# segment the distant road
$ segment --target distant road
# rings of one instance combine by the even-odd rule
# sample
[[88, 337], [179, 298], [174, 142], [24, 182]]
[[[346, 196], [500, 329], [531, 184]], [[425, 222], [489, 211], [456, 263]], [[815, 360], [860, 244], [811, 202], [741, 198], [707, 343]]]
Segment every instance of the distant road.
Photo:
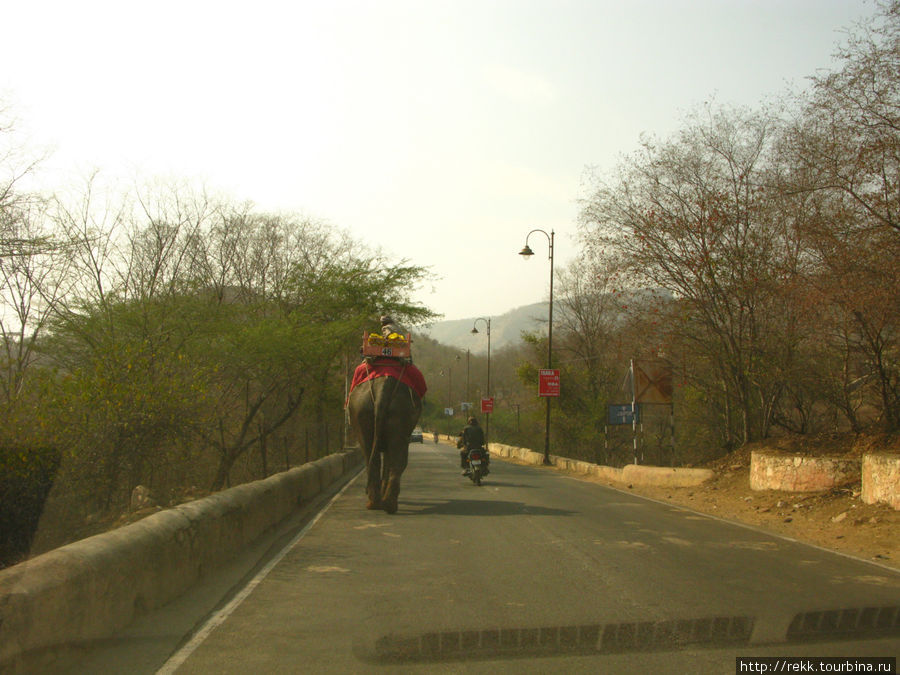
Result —
[[[209, 673], [402, 672], [735, 672], [735, 656], [898, 656], [900, 645], [900, 573], [538, 468], [496, 461], [480, 489], [460, 475], [455, 447], [413, 444], [396, 516], [365, 510], [362, 477], [357, 477], [287, 549], [270, 558], [270, 570], [254, 578], [238, 600], [194, 626], [199, 637], [177, 651], [177, 636], [168, 635], [172, 660], [161, 658], [146, 672]], [[160, 624], [154, 648], [159, 653], [166, 629]]]

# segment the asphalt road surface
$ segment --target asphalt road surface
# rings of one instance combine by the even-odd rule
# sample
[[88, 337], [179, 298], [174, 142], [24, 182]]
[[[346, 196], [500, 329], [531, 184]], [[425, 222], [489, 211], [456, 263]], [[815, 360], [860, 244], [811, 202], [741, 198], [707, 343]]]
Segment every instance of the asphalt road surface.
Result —
[[77, 670], [162, 673], [573, 672], [735, 673], [736, 657], [896, 657], [900, 652], [900, 575], [895, 571], [553, 472], [494, 460], [491, 473], [478, 488], [460, 474], [455, 447], [413, 443], [396, 516], [366, 509], [361, 474], [268, 553], [264, 561], [206, 616], [189, 618], [159, 612], [108, 646], [120, 655], [118, 661], [95, 654]]

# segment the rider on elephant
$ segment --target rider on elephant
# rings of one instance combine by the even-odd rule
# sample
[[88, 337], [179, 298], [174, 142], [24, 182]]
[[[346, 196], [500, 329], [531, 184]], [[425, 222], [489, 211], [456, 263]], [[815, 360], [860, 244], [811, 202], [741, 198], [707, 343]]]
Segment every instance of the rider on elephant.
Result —
[[394, 322], [393, 318], [387, 314], [380, 317], [381, 329], [383, 337], [387, 338], [393, 334], [396, 335], [404, 335], [405, 331], [402, 326]]
[[464, 475], [468, 474], [468, 455], [471, 449], [476, 448], [483, 448], [485, 457], [485, 469], [489, 469], [489, 454], [485, 445], [485, 435], [476, 418], [474, 416], [468, 418], [467, 426], [462, 429], [457, 442], [457, 446], [460, 450], [460, 460]]

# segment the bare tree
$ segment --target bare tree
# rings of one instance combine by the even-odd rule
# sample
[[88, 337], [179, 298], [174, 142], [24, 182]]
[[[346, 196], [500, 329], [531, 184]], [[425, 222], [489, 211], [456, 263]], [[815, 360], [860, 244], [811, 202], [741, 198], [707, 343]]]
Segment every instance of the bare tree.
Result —
[[43, 158], [24, 146], [16, 133], [16, 121], [9, 106], [0, 101], [0, 243], [6, 241], [11, 245], [16, 245], [15, 233], [7, 230], [8, 224], [1, 215], [7, 211], [25, 207], [31, 200], [35, 199], [35, 195], [20, 187], [22, 179], [33, 173]]
[[768, 114], [744, 111], [707, 109], [705, 117], [696, 114], [672, 141], [658, 143], [645, 138], [640, 151], [625, 161], [613, 182], [600, 182], [582, 206], [582, 238], [588, 248], [614, 250], [622, 256], [633, 285], [668, 289], [681, 305], [694, 357], [708, 360], [717, 373], [724, 396], [725, 429], [734, 430], [740, 443], [765, 435], [778, 386], [762, 355], [777, 339], [780, 324], [771, 320], [779, 286], [791, 272], [792, 233], [779, 213], [772, 209], [764, 188], [779, 124]]
[[35, 359], [38, 342], [68, 287], [68, 275], [71, 265], [66, 249], [53, 235], [48, 223], [46, 206], [33, 198], [26, 202], [7, 207], [2, 213], [6, 236], [0, 246], [0, 339], [2, 343], [0, 386], [4, 401], [9, 407], [22, 392], [27, 371]]
[[860, 364], [864, 371], [842, 376], [846, 386], [858, 389], [861, 379], [876, 387], [887, 427], [900, 429], [900, 366], [897, 362], [900, 336], [900, 192], [900, 0], [882, 3], [874, 21], [850, 33], [847, 44], [840, 49], [841, 68], [812, 79], [814, 85], [796, 122], [785, 137], [783, 151], [790, 168], [784, 179], [787, 192], [815, 204], [814, 212], [800, 224], [818, 268], [809, 280], [824, 304], [834, 310], [838, 326], [855, 325], [835, 336], [834, 348], [863, 356]]
[[37, 340], [44, 330], [65, 288], [68, 265], [59, 242], [55, 237], [47, 217], [46, 199], [18, 188], [21, 180], [33, 171], [39, 160], [34, 158], [18, 143], [11, 114], [7, 108], [0, 105], [0, 342], [0, 391], [7, 408], [20, 396], [24, 385], [26, 373], [34, 360]]
[[872, 22], [849, 33], [847, 44], [839, 49], [842, 67], [813, 79], [814, 86], [793, 139], [798, 172], [803, 178], [800, 188], [827, 192], [842, 202], [844, 233], [865, 232], [884, 227], [900, 234], [900, 0], [881, 3], [879, 15]]
[[85, 304], [108, 309], [114, 299], [125, 295], [125, 288], [128, 277], [128, 264], [124, 254], [124, 235], [129, 220], [130, 204], [126, 196], [115, 194], [110, 187], [101, 185], [99, 172], [94, 172], [85, 180], [80, 192], [73, 197], [58, 193], [54, 199], [54, 218], [59, 235], [65, 243], [72, 266], [72, 283], [60, 307], [62, 313], [80, 312]]
[[129, 234], [129, 296], [138, 299], [144, 299], [187, 291], [184, 281], [194, 275], [189, 267], [191, 261], [192, 243], [208, 226], [215, 213], [215, 205], [205, 189], [197, 191], [186, 185], [157, 185], [137, 191], [138, 213], [133, 221], [136, 225]]

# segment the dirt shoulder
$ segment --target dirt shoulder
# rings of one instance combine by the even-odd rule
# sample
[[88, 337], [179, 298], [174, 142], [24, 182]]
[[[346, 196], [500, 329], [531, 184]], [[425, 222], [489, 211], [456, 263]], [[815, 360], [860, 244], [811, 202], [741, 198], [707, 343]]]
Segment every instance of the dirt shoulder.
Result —
[[859, 498], [860, 484], [850, 485], [825, 493], [798, 493], [771, 491], [757, 492], [749, 488], [749, 467], [720, 474], [703, 485], [693, 488], [668, 489], [646, 486], [614, 486], [664, 502], [670, 502], [699, 512], [750, 525], [800, 541], [883, 564], [900, 570], [900, 513], [885, 504], [867, 505]]
[[868, 450], [879, 449], [890, 452], [900, 452], [900, 439], [863, 440], [834, 438], [827, 439], [803, 439], [745, 448], [707, 465], [715, 472], [714, 477], [700, 486], [689, 488], [667, 488], [618, 483], [577, 474], [581, 478], [721, 518], [746, 524], [796, 540], [875, 562], [900, 570], [900, 512], [885, 504], [866, 504], [860, 499], [861, 483], [857, 481], [826, 492], [808, 493], [751, 490], [749, 478], [750, 451], [766, 449], [777, 451], [801, 452], [805, 454], [846, 456], [859, 455]]

